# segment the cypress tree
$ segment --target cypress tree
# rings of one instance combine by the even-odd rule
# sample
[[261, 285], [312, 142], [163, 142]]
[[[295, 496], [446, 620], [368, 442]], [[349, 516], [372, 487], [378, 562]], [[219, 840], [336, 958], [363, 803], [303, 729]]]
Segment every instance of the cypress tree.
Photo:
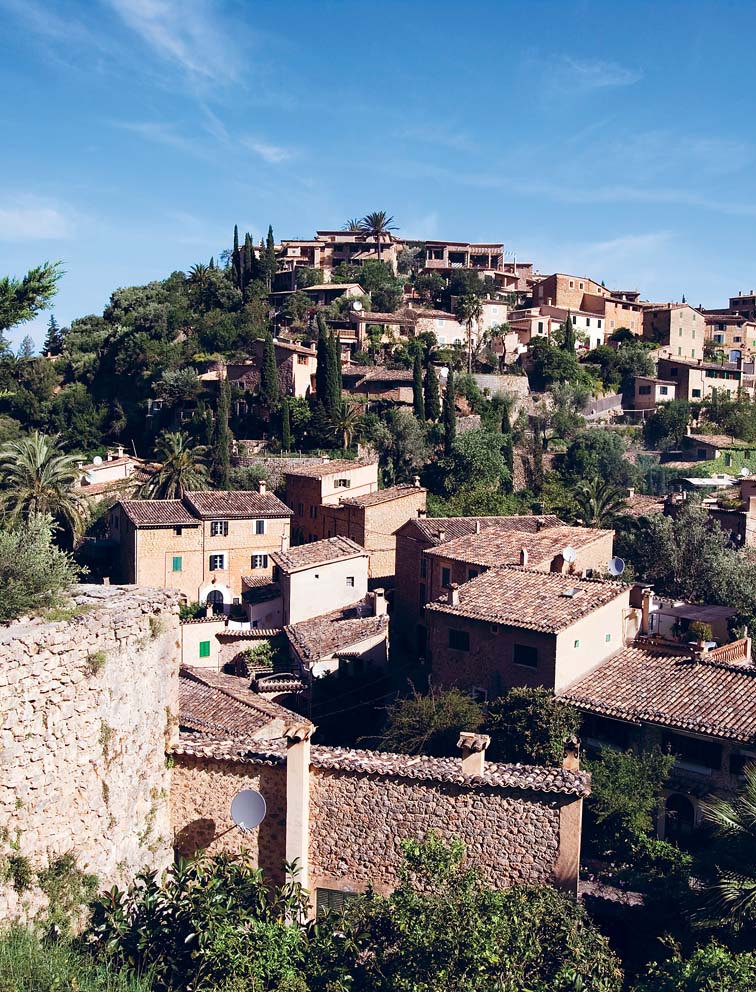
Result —
[[322, 313], [317, 314], [318, 336], [316, 350], [317, 359], [316, 376], [316, 395], [319, 402], [325, 407], [329, 397], [328, 388], [330, 357], [330, 349], [326, 324]]
[[414, 356], [413, 377], [413, 404], [415, 417], [421, 421], [425, 421], [425, 412], [423, 392], [422, 365], [420, 355], [418, 351]]
[[453, 369], [450, 364], [449, 368], [444, 396], [443, 407], [444, 441], [445, 454], [449, 456], [456, 434], [456, 420], [455, 389]]
[[232, 256], [232, 261], [234, 277], [234, 282], [237, 288], [241, 288], [241, 267], [242, 263], [239, 245], [238, 225], [234, 225], [233, 251]]
[[576, 337], [571, 316], [568, 315], [568, 317], [563, 326], [563, 332], [562, 349], [568, 352], [575, 353]]
[[61, 354], [64, 346], [64, 337], [53, 314], [51, 314], [48, 323], [48, 329], [42, 352], [47, 355], [57, 356]]
[[337, 378], [338, 392], [338, 400], [341, 401], [343, 393], [343, 380], [341, 356], [341, 351], [340, 334], [336, 332], [335, 339], [336, 374]]
[[327, 413], [330, 417], [338, 407], [341, 401], [341, 381], [340, 358], [337, 350], [336, 339], [331, 329], [328, 336], [328, 370], [327, 393], [329, 398], [329, 402], [325, 403]]
[[240, 288], [243, 292], [252, 280], [253, 276], [254, 262], [254, 248], [251, 237], [248, 232], [245, 236], [242, 263], [242, 272]]
[[275, 243], [272, 226], [273, 225], [269, 225], [265, 248], [264, 262], [265, 274], [268, 290], [270, 291], [273, 279], [276, 273], [277, 263], [275, 251]]
[[290, 410], [288, 398], [285, 398], [283, 402], [282, 419], [282, 450], [287, 452], [292, 450], [291, 420], [290, 415]]
[[230, 456], [231, 434], [229, 427], [230, 403], [230, 388], [229, 381], [225, 378], [221, 380], [214, 437], [214, 476], [219, 489], [228, 490], [230, 486]]
[[505, 435], [511, 435], [512, 430], [508, 404], [504, 403], [502, 414], [501, 427], [501, 433]]
[[438, 420], [441, 414], [441, 403], [439, 393], [439, 385], [438, 380], [434, 366], [429, 362], [426, 369], [424, 387], [424, 407], [425, 419], [435, 422]]
[[331, 423], [322, 401], [316, 400], [313, 410], [313, 412], [309, 427], [310, 436], [318, 446], [327, 447], [331, 447], [332, 437], [332, 428]]
[[260, 385], [260, 400], [269, 411], [275, 408], [279, 399], [279, 390], [277, 370], [275, 358], [275, 348], [272, 335], [269, 331], [266, 335], [264, 343]]

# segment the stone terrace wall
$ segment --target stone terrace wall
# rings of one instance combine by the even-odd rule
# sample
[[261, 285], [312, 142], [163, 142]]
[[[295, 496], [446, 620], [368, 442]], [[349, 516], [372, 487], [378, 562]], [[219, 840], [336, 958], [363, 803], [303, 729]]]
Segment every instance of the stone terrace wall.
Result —
[[27, 859], [32, 869], [44, 868], [53, 858], [70, 851], [76, 854], [79, 866], [97, 875], [102, 887], [125, 882], [142, 868], [170, 864], [172, 841], [169, 807], [170, 772], [165, 762], [165, 749], [176, 733], [178, 710], [178, 657], [180, 645], [176, 592], [135, 587], [81, 586], [74, 591], [79, 615], [67, 621], [16, 623], [0, 631], [0, 870], [0, 919], [29, 916], [45, 904], [45, 896], [35, 887], [20, 896], [6, 877], [9, 855]]

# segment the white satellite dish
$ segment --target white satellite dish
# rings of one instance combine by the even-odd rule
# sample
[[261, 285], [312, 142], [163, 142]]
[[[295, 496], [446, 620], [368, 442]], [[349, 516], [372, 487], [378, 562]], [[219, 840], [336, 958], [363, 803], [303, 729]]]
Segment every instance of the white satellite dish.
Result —
[[565, 562], [571, 563], [575, 561], [577, 556], [576, 550], [570, 546], [566, 546], [562, 552], [562, 556]]
[[95, 476], [93, 472], [89, 471], [85, 473], [85, 479], [87, 483], [91, 484], [95, 482]]
[[351, 309], [356, 312], [360, 312], [363, 308], [363, 304], [357, 300], [352, 303]]
[[97, 466], [101, 465], [103, 460], [102, 457], [98, 455], [93, 458], [93, 464]]
[[750, 469], [744, 466], [740, 471], [739, 474], [742, 478], [746, 478], [750, 476], [752, 474], [751, 473]]
[[616, 577], [622, 575], [625, 569], [625, 564], [624, 560], [618, 557], [614, 557], [610, 562], [608, 566], [608, 570], [609, 574]]
[[258, 826], [265, 817], [267, 809], [264, 797], [257, 790], [247, 789], [239, 792], [231, 802], [231, 817], [237, 827], [245, 834], [250, 832]]

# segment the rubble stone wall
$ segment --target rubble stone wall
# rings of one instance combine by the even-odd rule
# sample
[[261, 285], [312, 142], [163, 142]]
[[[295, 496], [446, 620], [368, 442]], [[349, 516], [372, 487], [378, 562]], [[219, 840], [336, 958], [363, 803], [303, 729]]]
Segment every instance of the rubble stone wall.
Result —
[[[142, 868], [166, 866], [172, 860], [172, 836], [169, 806], [170, 776], [164, 753], [176, 734], [178, 711], [178, 677], [180, 641], [176, 592], [159, 589], [107, 586], [79, 586], [74, 591], [76, 604], [72, 618], [49, 623], [38, 620], [14, 623], [0, 631], [0, 920], [30, 917], [47, 903], [35, 875], [62, 854], [73, 853], [80, 868], [96, 875], [101, 887], [126, 883]], [[18, 866], [31, 872], [31, 888], [19, 892]]]

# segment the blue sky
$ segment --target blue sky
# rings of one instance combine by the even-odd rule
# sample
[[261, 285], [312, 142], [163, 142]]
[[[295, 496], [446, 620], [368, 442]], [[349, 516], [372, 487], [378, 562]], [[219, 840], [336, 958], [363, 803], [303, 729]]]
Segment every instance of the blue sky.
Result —
[[[272, 221], [277, 237], [307, 236], [373, 209], [389, 210], [405, 236], [501, 241], [544, 273], [559, 270], [589, 275], [612, 286], [640, 289], [644, 297], [724, 306], [729, 293], [755, 288], [756, 171], [752, 105], [756, 82], [751, 40], [756, 36], [756, 5], [745, 3], [600, 3], [416, 0], [245, 2], [241, 0], [0, 0], [0, 272], [18, 275], [44, 259], [62, 259], [66, 271], [54, 308], [60, 323], [102, 309], [114, 288], [165, 276], [228, 248], [234, 223], [260, 237]], [[14, 333], [43, 338], [46, 316]]]

